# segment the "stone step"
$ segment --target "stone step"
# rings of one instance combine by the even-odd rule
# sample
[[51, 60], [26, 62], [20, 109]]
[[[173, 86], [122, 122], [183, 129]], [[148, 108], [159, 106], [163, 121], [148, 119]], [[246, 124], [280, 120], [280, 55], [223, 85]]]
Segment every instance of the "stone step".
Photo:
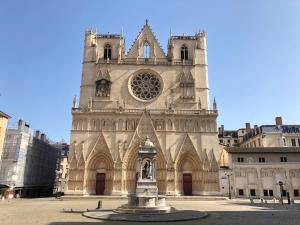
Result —
[[[222, 196], [166, 196], [166, 200], [173, 201], [217, 201], [226, 200], [229, 198]], [[117, 196], [97, 195], [84, 196], [80, 195], [67, 195], [60, 197], [65, 200], [80, 199], [86, 200], [90, 199], [105, 200], [115, 200], [117, 199], [122, 200], [126, 200], [128, 199], [127, 195]]]

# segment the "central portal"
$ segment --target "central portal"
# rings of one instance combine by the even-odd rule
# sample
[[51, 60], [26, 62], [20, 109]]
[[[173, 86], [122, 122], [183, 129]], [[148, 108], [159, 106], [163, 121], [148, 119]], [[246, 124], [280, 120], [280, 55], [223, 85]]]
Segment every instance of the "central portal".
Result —
[[154, 145], [147, 136], [143, 145], [140, 145], [138, 153], [138, 166], [139, 170], [137, 174], [137, 178], [136, 189], [135, 193], [128, 196], [128, 204], [122, 206], [118, 208], [119, 211], [124, 212], [128, 212], [143, 213], [147, 212], [154, 213], [165, 213], [171, 211], [171, 207], [165, 205], [165, 196], [161, 195], [158, 195], [158, 190], [156, 178], [156, 167], [157, 153]]
[[105, 173], [97, 173], [96, 176], [96, 195], [104, 195], [105, 187]]

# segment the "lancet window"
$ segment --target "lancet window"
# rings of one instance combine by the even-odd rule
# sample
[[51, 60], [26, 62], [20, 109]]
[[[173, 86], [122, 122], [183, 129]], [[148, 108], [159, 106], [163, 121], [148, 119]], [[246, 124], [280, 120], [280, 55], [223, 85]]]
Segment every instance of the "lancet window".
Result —
[[110, 44], [106, 44], [104, 48], [104, 59], [111, 59], [112, 48]]

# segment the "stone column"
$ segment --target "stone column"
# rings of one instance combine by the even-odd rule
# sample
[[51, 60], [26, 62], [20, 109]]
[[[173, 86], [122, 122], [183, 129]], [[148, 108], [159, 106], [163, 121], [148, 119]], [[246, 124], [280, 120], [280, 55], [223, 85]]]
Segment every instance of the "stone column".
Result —
[[152, 169], [152, 173], [153, 177], [152, 180], [156, 180], [156, 157], [154, 157], [152, 161], [153, 164]]

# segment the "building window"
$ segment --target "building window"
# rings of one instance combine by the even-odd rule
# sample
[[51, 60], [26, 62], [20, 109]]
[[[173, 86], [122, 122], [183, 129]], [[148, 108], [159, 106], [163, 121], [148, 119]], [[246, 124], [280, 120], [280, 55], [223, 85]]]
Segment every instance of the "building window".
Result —
[[299, 197], [299, 190], [298, 189], [294, 189], [294, 195], [295, 197]]
[[243, 196], [244, 194], [244, 190], [242, 189], [238, 189], [238, 194], [239, 196]]
[[111, 45], [107, 44], [106, 44], [104, 48], [104, 59], [111, 59], [111, 54], [112, 50]]
[[264, 190], [264, 195], [265, 197], [269, 196], [272, 197], [273, 195], [273, 190]]
[[259, 161], [260, 163], [264, 163], [265, 162], [265, 158], [263, 157], [259, 157]]
[[261, 141], [259, 137], [258, 140], [258, 146], [261, 147]]
[[287, 191], [283, 189], [282, 192], [282, 196], [285, 196], [283, 197], [287, 196]]
[[237, 158], [238, 162], [242, 162], [240, 163], [244, 162], [244, 158], [243, 157], [239, 157]]
[[238, 143], [238, 140], [234, 140], [234, 143]]
[[144, 51], [143, 49], [144, 53], [144, 57], [145, 59], [149, 59], [150, 57], [150, 46], [148, 42], [146, 41], [144, 44]]
[[292, 146], [296, 146], [296, 140], [295, 139], [291, 139]]
[[250, 196], [256, 196], [256, 192], [255, 189], [250, 189]]
[[131, 83], [131, 89], [134, 96], [140, 99], [148, 101], [156, 97], [160, 94], [162, 85], [158, 77], [155, 75], [148, 72], [143, 72], [145, 73], [138, 74], [133, 77]]
[[224, 140], [220, 139], [220, 143], [223, 143], [223, 141]]
[[188, 48], [186, 46], [182, 46], [181, 49], [181, 60], [188, 60]]
[[283, 138], [283, 146], [286, 146], [286, 140], [287, 139]]
[[300, 137], [298, 140], [298, 145], [300, 148]]
[[273, 194], [273, 190], [269, 190], [269, 196], [271, 196], [272, 198]]
[[283, 162], [287, 162], [287, 157], [280, 157], [280, 161]]
[[230, 143], [230, 140], [227, 140], [227, 143]]

